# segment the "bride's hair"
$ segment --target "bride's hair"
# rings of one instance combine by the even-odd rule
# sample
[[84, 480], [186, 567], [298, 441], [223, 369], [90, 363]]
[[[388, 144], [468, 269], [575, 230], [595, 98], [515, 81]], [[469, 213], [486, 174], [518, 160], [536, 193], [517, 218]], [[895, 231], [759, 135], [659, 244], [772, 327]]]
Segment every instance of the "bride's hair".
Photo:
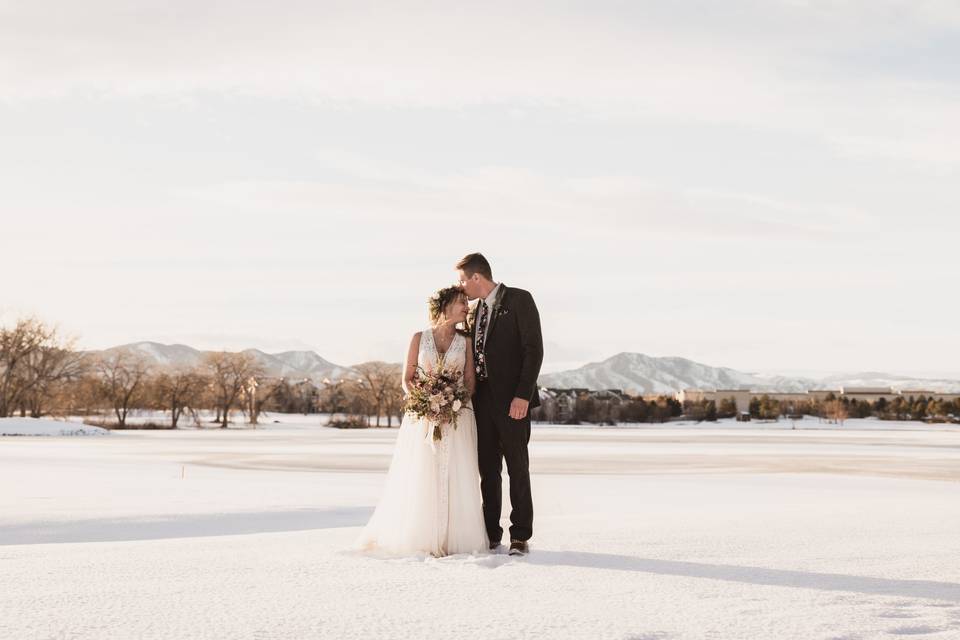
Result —
[[432, 323], [436, 323], [441, 317], [447, 306], [458, 298], [465, 295], [463, 288], [459, 285], [454, 285], [448, 287], [442, 288], [433, 294], [428, 301], [429, 316]]

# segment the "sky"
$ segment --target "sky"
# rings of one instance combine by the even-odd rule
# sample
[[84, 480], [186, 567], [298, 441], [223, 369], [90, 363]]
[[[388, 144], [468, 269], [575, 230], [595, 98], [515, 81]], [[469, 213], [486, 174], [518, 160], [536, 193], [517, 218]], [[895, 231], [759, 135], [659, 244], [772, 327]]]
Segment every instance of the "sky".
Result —
[[147, 340], [212, 349], [311, 349], [339, 364], [402, 359], [410, 335], [427, 325], [426, 298], [455, 279], [453, 264], [467, 252], [482, 251], [492, 263], [495, 280], [532, 291], [542, 316], [546, 372], [572, 368], [629, 350], [760, 372], [882, 372], [960, 376], [960, 340], [957, 335], [960, 213], [960, 4], [922, 0], [484, 3], [175, 1], [0, 2], [0, 322], [34, 314], [91, 349]]

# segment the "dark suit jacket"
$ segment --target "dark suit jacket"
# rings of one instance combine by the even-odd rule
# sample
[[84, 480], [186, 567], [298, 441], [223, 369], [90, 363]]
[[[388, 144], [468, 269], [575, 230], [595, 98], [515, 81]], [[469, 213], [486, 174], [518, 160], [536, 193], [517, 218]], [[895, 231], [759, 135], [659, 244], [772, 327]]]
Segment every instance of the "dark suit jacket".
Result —
[[[530, 292], [520, 289], [501, 284], [489, 321], [489, 328], [485, 348], [488, 382], [496, 403], [507, 408], [514, 397], [529, 399], [531, 409], [540, 405], [537, 382], [543, 358], [543, 345], [539, 313]], [[480, 305], [476, 305], [471, 320], [471, 339], [476, 329], [477, 315]]]

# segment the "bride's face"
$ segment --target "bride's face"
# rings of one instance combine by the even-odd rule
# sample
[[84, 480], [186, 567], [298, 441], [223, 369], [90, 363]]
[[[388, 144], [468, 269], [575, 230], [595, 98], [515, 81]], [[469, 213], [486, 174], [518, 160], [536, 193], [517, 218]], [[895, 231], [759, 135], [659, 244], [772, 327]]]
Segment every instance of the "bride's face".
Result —
[[445, 315], [447, 319], [455, 323], [463, 322], [466, 320], [468, 311], [468, 304], [465, 296], [462, 295], [457, 297], [454, 301], [450, 302], [445, 310]]

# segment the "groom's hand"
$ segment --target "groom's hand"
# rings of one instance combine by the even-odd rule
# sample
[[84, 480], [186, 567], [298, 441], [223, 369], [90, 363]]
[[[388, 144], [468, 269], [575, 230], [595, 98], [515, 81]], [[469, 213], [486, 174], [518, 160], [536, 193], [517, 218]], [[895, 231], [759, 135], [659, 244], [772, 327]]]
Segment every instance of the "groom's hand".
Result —
[[527, 416], [529, 401], [521, 398], [514, 398], [511, 403], [509, 411], [509, 415], [512, 419], [519, 420]]

